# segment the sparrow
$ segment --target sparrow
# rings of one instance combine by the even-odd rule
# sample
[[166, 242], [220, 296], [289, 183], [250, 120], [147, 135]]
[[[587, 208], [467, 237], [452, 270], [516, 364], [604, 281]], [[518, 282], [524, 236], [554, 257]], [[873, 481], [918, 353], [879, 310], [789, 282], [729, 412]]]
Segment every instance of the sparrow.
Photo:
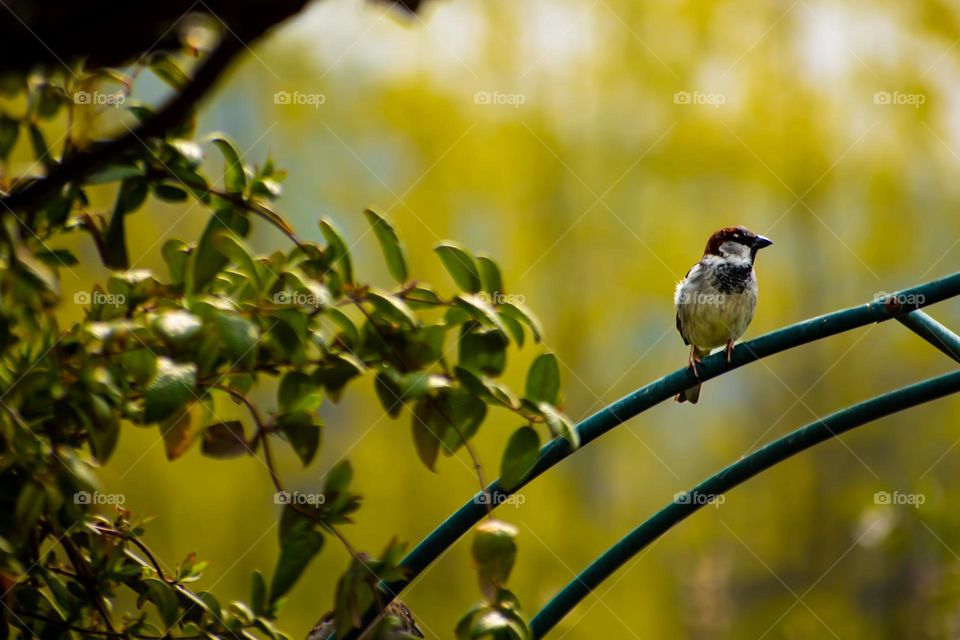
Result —
[[[408, 607], [397, 598], [386, 607], [381, 619], [370, 633], [365, 633], [363, 637], [373, 640], [407, 640], [413, 638], [425, 638], [424, 634], [419, 628], [412, 613]], [[336, 631], [336, 623], [334, 613], [330, 611], [323, 615], [307, 636], [307, 640], [325, 640]]]
[[[772, 241], [741, 226], [724, 227], [713, 233], [708, 240], [703, 256], [677, 285], [674, 297], [676, 308], [676, 326], [685, 345], [691, 346], [688, 364], [698, 379], [697, 363], [717, 347], [724, 346], [727, 362], [731, 360], [734, 342], [744, 334], [754, 315], [757, 300], [758, 288], [754, 270], [754, 264], [758, 250], [771, 245]], [[698, 383], [675, 396], [675, 401], [697, 403], [702, 385]]]

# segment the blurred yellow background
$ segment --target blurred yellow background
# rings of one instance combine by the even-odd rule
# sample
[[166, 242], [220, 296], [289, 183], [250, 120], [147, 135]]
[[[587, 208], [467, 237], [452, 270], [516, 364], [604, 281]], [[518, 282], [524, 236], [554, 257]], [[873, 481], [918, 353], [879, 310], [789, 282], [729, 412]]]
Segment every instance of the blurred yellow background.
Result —
[[[546, 326], [546, 344], [562, 361], [567, 411], [575, 420], [685, 363], [687, 352], [674, 328], [673, 286], [700, 256], [709, 233], [728, 224], [743, 224], [776, 241], [759, 259], [760, 305], [747, 337], [955, 271], [960, 260], [960, 119], [958, 6], [935, 0], [753, 2], [686, 0], [646, 3], [617, 0], [435, 1], [412, 20], [363, 0], [324, 0], [253, 48], [204, 107], [199, 132], [221, 129], [235, 138], [249, 161], [262, 163], [269, 152], [289, 174], [279, 208], [305, 237], [319, 239], [318, 217], [332, 216], [354, 245], [357, 277], [387, 285], [386, 269], [361, 213], [369, 205], [392, 219], [408, 249], [413, 275], [449, 293], [454, 287], [430, 249], [448, 237], [499, 260], [509, 293], [522, 294]], [[682, 523], [580, 605], [553, 633], [554, 638], [956, 638], [960, 632], [960, 516], [950, 506], [960, 499], [960, 398], [949, 398], [878, 422], [789, 461]], [[502, 507], [498, 515], [519, 527], [520, 556], [510, 584], [531, 616], [586, 563], [682, 490], [775, 437], [856, 401], [950, 369], [954, 364], [895, 322], [865, 328], [764, 360], [705, 385], [699, 406], [661, 404], [576, 454], [523, 491], [524, 505]], [[196, 588], [247, 599], [250, 570], [272, 571], [278, 549], [271, 485], [261, 462], [205, 460], [196, 450], [172, 464], [166, 461], [157, 430], [126, 427], [116, 456], [101, 473], [105, 491], [124, 493], [128, 509], [157, 515], [146, 540], [170, 564], [192, 551], [213, 563]], [[320, 459], [306, 471], [282, 443], [281, 470], [290, 488], [318, 488], [328, 467], [346, 455], [354, 464], [365, 505], [346, 532], [358, 548], [379, 552], [394, 533], [413, 544], [471, 495], [476, 483], [465, 455], [441, 461], [438, 476], [424, 469], [414, 454], [407, 413], [397, 421], [386, 418], [366, 379], [349, 390], [341, 404], [323, 406], [326, 423]], [[403, 595], [429, 638], [451, 638], [457, 619], [479, 596], [465, 541], [461, 541]], [[162, 269], [159, 248], [167, 237], [195, 238], [207, 220], [201, 209], [152, 202], [128, 222], [136, 267]], [[279, 626], [299, 638], [331, 604], [335, 578], [348, 562], [344, 550], [330, 541], [292, 593]], [[476, 440], [489, 477], [495, 476], [505, 439], [520, 424], [509, 414], [492, 411]], [[517, 389], [538, 347], [512, 352], [507, 382]], [[932, 307], [933, 317], [960, 331], [960, 301]], [[923, 495], [923, 505], [878, 505], [875, 492]], [[264, 252], [284, 245], [284, 238], [260, 224], [253, 244]], [[147, 76], [136, 93], [153, 98], [160, 86]], [[94, 261], [95, 249], [83, 240], [79, 254]], [[210, 172], [219, 176], [219, 156], [209, 154]]]

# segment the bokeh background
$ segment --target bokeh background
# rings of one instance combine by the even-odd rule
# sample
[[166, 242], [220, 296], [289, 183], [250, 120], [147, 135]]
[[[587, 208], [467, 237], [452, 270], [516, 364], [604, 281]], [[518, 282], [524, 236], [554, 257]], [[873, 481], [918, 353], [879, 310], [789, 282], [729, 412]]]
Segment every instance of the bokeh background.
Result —
[[[415, 19], [363, 0], [322, 0], [249, 51], [203, 108], [200, 130], [225, 130], [254, 163], [271, 155], [289, 174], [279, 207], [305, 237], [318, 238], [317, 218], [330, 215], [354, 244], [356, 269], [370, 282], [390, 282], [361, 212], [370, 205], [394, 221], [411, 256], [413, 274], [449, 292], [454, 287], [430, 249], [450, 237], [500, 260], [509, 293], [522, 295], [546, 325], [546, 344], [562, 361], [567, 413], [577, 419], [685, 363], [687, 353], [674, 329], [673, 286], [700, 256], [708, 234], [721, 226], [744, 223], [777, 243], [759, 257], [760, 305], [747, 337], [955, 271], [960, 260], [960, 23], [960, 6], [941, 0], [664, 1], [596, 0], [437, 0]], [[956, 638], [960, 632], [960, 398], [949, 398], [877, 422], [787, 462], [678, 526], [586, 600], [552, 633], [555, 638]], [[949, 370], [955, 364], [894, 322], [862, 329], [764, 360], [706, 384], [699, 406], [663, 403], [605, 436], [523, 490], [523, 505], [502, 507], [499, 516], [519, 527], [520, 557], [510, 584], [530, 615], [600, 552], [682, 490], [762, 444], [855, 401]], [[271, 485], [257, 460], [218, 462], [191, 454], [168, 464], [156, 430], [128, 428], [103, 476], [105, 491], [123, 493], [134, 512], [157, 515], [146, 540], [170, 564], [192, 551], [212, 562], [199, 588], [246, 599], [252, 569], [272, 570], [278, 550]], [[346, 455], [354, 464], [365, 504], [347, 533], [358, 547], [378, 552], [392, 535], [417, 542], [474, 491], [475, 481], [466, 458], [445, 459], [433, 475], [415, 457], [407, 418], [385, 418], [367, 380], [324, 409], [326, 424], [320, 460], [304, 471], [289, 450], [280, 460], [287, 485], [304, 490], [319, 487], [326, 469]], [[458, 543], [404, 595], [429, 638], [451, 638], [457, 618], [479, 597], [465, 541]], [[137, 267], [162, 269], [159, 247], [168, 236], [196, 237], [207, 219], [199, 209], [152, 203], [128, 222]], [[332, 601], [334, 583], [348, 556], [331, 541], [291, 595], [280, 626], [300, 638]], [[475, 442], [492, 476], [507, 438], [518, 425], [512, 416], [493, 412]], [[511, 354], [508, 383], [522, 389], [523, 373], [539, 348], [530, 345]], [[960, 330], [960, 300], [933, 307], [935, 318]], [[283, 245], [284, 239], [261, 225], [253, 242], [263, 252]], [[149, 100], [162, 94], [162, 85], [145, 73], [135, 94]], [[920, 505], [878, 505], [877, 491], [913, 497]], [[76, 289], [87, 289], [104, 274], [84, 271]], [[94, 262], [94, 248], [81, 241], [78, 250]]]

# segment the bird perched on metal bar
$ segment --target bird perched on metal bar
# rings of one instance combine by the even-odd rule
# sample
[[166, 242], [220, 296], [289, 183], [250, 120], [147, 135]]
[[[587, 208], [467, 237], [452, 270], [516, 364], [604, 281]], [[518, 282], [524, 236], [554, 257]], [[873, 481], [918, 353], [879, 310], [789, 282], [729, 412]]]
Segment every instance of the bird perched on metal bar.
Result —
[[[676, 325], [685, 345], [690, 345], [689, 365], [698, 379], [697, 363], [715, 348], [724, 346], [728, 364], [732, 356], [734, 342], [742, 336], [753, 318], [757, 300], [758, 289], [754, 269], [754, 263], [759, 250], [772, 244], [772, 241], [741, 226], [723, 228], [710, 235], [702, 259], [691, 268], [675, 289]], [[697, 403], [702, 385], [698, 383], [675, 396], [675, 401]]]
[[[404, 603], [397, 599], [387, 606], [380, 621], [374, 626], [373, 630], [361, 637], [367, 640], [406, 640], [425, 637], [423, 633], [419, 628], [411, 611]], [[336, 622], [333, 611], [325, 613], [309, 633], [306, 640], [325, 640], [336, 631]]]

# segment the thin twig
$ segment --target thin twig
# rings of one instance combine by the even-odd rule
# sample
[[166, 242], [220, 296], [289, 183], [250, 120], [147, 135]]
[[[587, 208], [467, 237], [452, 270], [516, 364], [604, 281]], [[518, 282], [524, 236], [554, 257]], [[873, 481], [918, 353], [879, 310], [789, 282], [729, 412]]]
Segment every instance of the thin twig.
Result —
[[126, 534], [118, 530], [109, 528], [94, 524], [92, 528], [103, 534], [122, 539], [135, 545], [149, 560], [161, 580], [169, 583], [176, 582], [173, 580], [168, 580], [165, 576], [158, 561], [149, 549], [141, 541], [131, 534]]
[[94, 606], [100, 614], [105, 624], [111, 632], [115, 631], [111, 618], [102, 598], [96, 588], [93, 572], [87, 564], [80, 551], [68, 535], [63, 535], [60, 539], [60, 544], [64, 547], [69, 559], [75, 570], [78, 578], [86, 590]]

